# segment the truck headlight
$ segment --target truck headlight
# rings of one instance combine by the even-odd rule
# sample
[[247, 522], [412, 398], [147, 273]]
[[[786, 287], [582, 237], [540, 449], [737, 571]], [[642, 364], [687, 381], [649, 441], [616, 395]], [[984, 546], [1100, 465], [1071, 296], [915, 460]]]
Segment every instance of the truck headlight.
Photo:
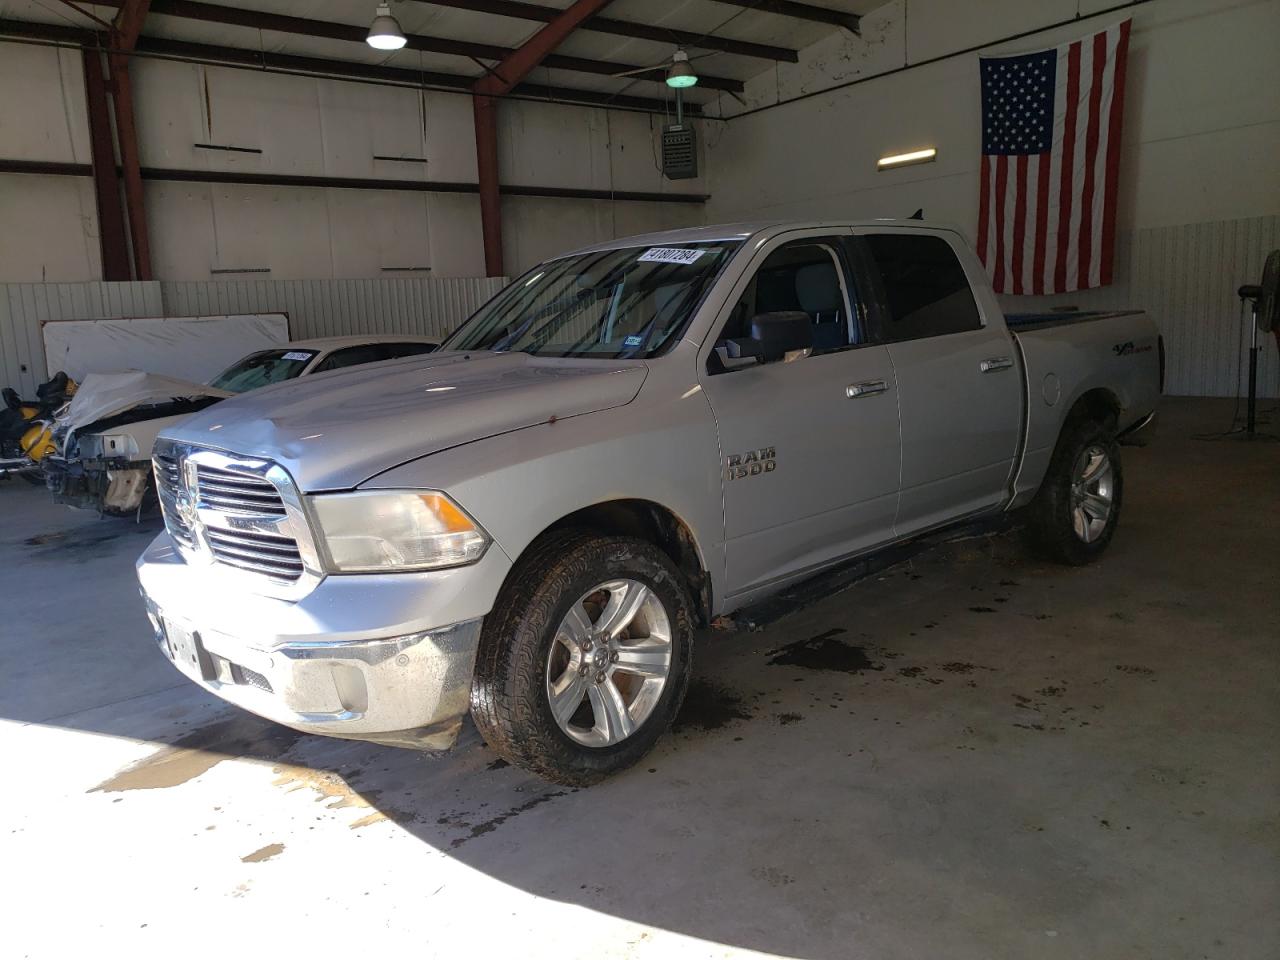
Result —
[[417, 571], [464, 565], [478, 561], [491, 541], [485, 532], [447, 496], [437, 492], [369, 491], [345, 494], [317, 495], [311, 501], [334, 573]]

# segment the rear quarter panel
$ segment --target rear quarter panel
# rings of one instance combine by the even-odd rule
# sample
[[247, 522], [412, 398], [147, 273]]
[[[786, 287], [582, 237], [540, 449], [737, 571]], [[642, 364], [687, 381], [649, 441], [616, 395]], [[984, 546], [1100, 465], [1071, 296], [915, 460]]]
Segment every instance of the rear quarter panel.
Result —
[[1091, 390], [1102, 389], [1112, 393], [1120, 405], [1117, 427], [1123, 431], [1154, 411], [1160, 394], [1158, 329], [1150, 317], [1140, 311], [1103, 315], [1095, 319], [1014, 331], [1025, 363], [1028, 419], [1024, 457], [1014, 484], [1014, 507], [1028, 501], [1039, 488], [1065, 420], [1077, 401]]

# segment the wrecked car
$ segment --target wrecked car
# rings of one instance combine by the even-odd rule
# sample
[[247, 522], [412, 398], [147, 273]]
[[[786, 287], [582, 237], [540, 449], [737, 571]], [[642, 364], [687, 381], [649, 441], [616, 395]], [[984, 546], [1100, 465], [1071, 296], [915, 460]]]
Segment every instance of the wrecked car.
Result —
[[43, 478], [57, 502], [115, 516], [133, 515], [155, 502], [150, 456], [159, 432], [227, 397], [308, 375], [367, 363], [428, 353], [438, 345], [434, 339], [404, 335], [363, 335], [298, 341], [249, 354], [203, 385], [140, 371], [87, 375], [74, 400], [61, 413], [52, 432], [53, 450], [40, 463]]

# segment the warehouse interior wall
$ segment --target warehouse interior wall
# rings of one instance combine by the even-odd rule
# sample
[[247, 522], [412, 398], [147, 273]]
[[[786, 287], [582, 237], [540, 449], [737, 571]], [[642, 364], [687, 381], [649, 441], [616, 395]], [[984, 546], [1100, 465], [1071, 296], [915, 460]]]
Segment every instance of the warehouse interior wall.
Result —
[[[139, 58], [132, 65], [143, 168], [470, 183], [477, 179], [471, 98], [464, 94]], [[218, 184], [147, 180], [145, 186], [154, 275], [164, 281], [261, 278], [285, 280], [399, 277], [476, 277], [484, 274], [478, 194], [318, 187]], [[640, 112], [506, 99], [499, 106], [501, 182], [526, 186], [684, 194], [706, 192], [702, 179], [673, 184], [662, 178], [655, 153], [663, 118]], [[89, 281], [102, 279], [92, 181], [88, 177], [0, 174], [0, 282]], [[78, 51], [0, 41], [0, 158], [86, 164], [90, 157], [82, 62]], [[505, 256], [508, 272], [520, 272], [547, 254], [629, 233], [703, 223], [701, 204], [528, 197], [503, 198]], [[197, 144], [239, 148], [218, 151]]]
[[[978, 17], [972, 5], [946, 0], [895, 0], [863, 18], [861, 38], [841, 31], [806, 49], [799, 64], [785, 64], [748, 82], [744, 107], [723, 96], [708, 152], [711, 194], [706, 213], [709, 223], [754, 218], [905, 217], [922, 208], [927, 219], [955, 224], [971, 239], [976, 231], [981, 143], [977, 53], [950, 54], [986, 43], [991, 54], [1033, 51], [1078, 38], [1133, 16], [1122, 146], [1116, 283], [1109, 288], [1059, 296], [1003, 298], [1006, 309], [1041, 310], [1053, 305], [1146, 308], [1160, 322], [1170, 352], [1170, 393], [1231, 396], [1240, 388], [1238, 285], [1258, 282], [1266, 252], [1280, 246], [1280, 65], [1273, 53], [1280, 30], [1280, 0], [1158, 0], [1120, 5], [1111, 0], [986, 0]], [[877, 158], [930, 146], [939, 151], [935, 162], [877, 173]], [[1280, 363], [1269, 335], [1262, 360], [1264, 396], [1280, 394]], [[1101, 15], [1044, 31], [1038, 28], [1102, 11]], [[1029, 31], [1030, 35], [1003, 44], [997, 39]], [[874, 78], [825, 93], [818, 91], [866, 78]]]

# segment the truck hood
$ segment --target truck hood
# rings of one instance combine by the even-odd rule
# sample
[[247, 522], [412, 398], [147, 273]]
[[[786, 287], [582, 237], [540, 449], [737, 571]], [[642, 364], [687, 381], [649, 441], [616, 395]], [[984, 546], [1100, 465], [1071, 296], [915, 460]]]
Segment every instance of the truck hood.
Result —
[[302, 491], [347, 489], [403, 463], [465, 443], [543, 423], [620, 406], [633, 400], [647, 376], [644, 362], [539, 358], [520, 353], [473, 353], [447, 352], [311, 376], [226, 400], [164, 431], [163, 437], [237, 454], [271, 459], [288, 470]]

